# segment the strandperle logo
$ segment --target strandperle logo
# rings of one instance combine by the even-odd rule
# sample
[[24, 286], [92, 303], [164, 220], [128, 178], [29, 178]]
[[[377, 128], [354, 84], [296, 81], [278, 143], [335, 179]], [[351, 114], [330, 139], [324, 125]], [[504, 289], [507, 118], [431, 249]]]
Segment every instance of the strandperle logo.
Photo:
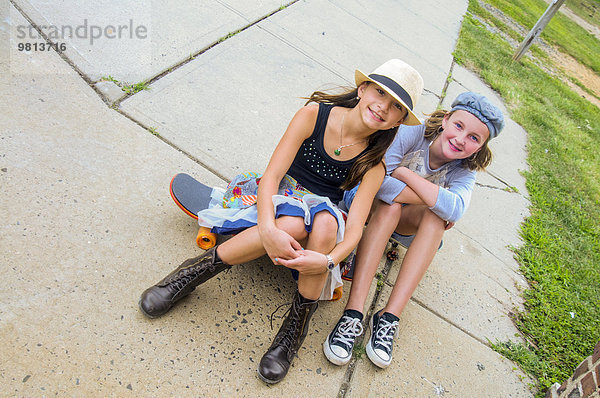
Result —
[[[128, 24], [118, 25], [114, 25], [108, 24], [104, 26], [92, 24], [88, 24], [88, 19], [84, 19], [83, 24], [74, 26], [70, 25], [42, 25], [38, 27], [47, 38], [54, 41], [58, 41], [70, 38], [88, 39], [91, 46], [95, 41], [103, 38], [112, 40], [119, 39], [146, 39], [148, 36], [148, 28], [144, 25], [135, 25], [133, 20], [129, 19]], [[43, 39], [42, 35], [31, 25], [18, 25], [16, 28], [18, 39]]]

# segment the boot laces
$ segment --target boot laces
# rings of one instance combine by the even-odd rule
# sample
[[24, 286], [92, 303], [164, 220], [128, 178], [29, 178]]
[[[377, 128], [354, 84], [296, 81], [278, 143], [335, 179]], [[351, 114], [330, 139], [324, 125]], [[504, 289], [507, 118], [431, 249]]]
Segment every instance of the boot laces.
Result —
[[336, 332], [332, 339], [332, 344], [337, 342], [347, 346], [352, 346], [356, 337], [360, 336], [363, 332], [363, 327], [360, 319], [347, 316], [344, 316], [342, 319]]
[[177, 274], [178, 277], [171, 281], [169, 285], [173, 290], [178, 291], [182, 290], [188, 285], [190, 281], [197, 277], [198, 272], [189, 272], [189, 269], [186, 269]]
[[292, 310], [294, 312], [288, 317], [289, 321], [286, 326], [286, 328], [280, 331], [277, 335], [274, 343], [280, 344], [288, 350], [292, 355], [296, 354], [296, 351], [293, 347], [293, 343], [297, 338], [296, 334], [300, 334], [300, 328], [299, 324], [300, 320], [299, 306], [295, 306], [294, 303], [285, 303], [277, 307], [277, 308], [271, 315], [271, 329], [273, 329], [272, 321], [275, 314], [281, 307], [292, 304], [291, 305], [281, 318], [286, 318]]
[[[201, 263], [207, 259], [203, 256], [198, 259], [198, 261], [187, 266], [183, 268], [165, 282], [170, 286], [178, 291], [184, 288], [191, 281], [197, 277], [201, 274], [207, 271], [214, 272], [218, 264], [213, 261], [203, 264]], [[204, 265], [204, 267], [200, 266]]]
[[[273, 318], [276, 313], [284, 306], [289, 306], [293, 303], [289, 302], [288, 303], [284, 303], [277, 307], [272, 313], [270, 317], [270, 325], [272, 331], [273, 329]], [[283, 314], [282, 318], [285, 318], [290, 311], [291, 307]]]
[[399, 322], [397, 321], [390, 322], [385, 319], [381, 318], [376, 332], [376, 344], [380, 345], [384, 347], [389, 351], [392, 345], [395, 332]]

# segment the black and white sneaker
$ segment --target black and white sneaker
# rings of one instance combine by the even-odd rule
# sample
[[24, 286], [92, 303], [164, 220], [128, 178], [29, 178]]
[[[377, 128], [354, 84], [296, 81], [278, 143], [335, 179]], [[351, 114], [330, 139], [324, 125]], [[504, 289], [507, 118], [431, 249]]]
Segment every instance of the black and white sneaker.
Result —
[[323, 344], [324, 353], [328, 360], [334, 364], [339, 365], [345, 365], [350, 361], [354, 344], [356, 337], [360, 336], [363, 332], [362, 320], [363, 314], [355, 310], [346, 310], [336, 325]]
[[392, 359], [393, 341], [399, 322], [399, 318], [392, 314], [387, 312], [383, 314], [375, 313], [371, 319], [370, 326], [371, 335], [366, 347], [366, 353], [370, 360], [377, 366], [381, 368], [384, 368], [390, 365]]

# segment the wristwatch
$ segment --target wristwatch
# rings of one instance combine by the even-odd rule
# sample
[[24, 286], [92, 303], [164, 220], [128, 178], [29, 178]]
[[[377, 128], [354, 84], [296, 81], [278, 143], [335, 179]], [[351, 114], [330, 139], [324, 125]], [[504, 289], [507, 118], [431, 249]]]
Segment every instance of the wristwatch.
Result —
[[336, 265], [331, 255], [327, 254], [329, 255], [326, 255], [327, 263], [327, 267], [328, 271], [332, 271], [332, 270]]

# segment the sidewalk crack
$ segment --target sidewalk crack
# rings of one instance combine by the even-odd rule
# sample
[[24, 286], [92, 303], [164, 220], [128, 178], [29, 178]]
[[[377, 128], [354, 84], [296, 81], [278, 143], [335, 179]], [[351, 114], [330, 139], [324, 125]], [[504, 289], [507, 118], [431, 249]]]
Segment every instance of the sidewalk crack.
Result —
[[[339, 398], [345, 398], [350, 388], [354, 372], [359, 359], [356, 358], [356, 355], [353, 355], [349, 363], [339, 390], [337, 396]], [[381, 287], [378, 287], [372, 299], [368, 310], [365, 315], [365, 322], [368, 322], [375, 310], [376, 305], [381, 294]], [[382, 272], [384, 284], [388, 284], [388, 276], [394, 261], [386, 258], [386, 261]], [[355, 346], [363, 345], [365, 339], [366, 333], [364, 333], [355, 340]]]
[[412, 301], [424, 309], [431, 313], [445, 322], [458, 329], [459, 330], [488, 348], [492, 348], [490, 344], [486, 341], [478, 337], [464, 328], [454, 322], [440, 313], [429, 307], [426, 304], [414, 297], [410, 297], [410, 301]]
[[[198, 56], [203, 54], [222, 43], [244, 31], [252, 27], [269, 18], [275, 14], [285, 9], [299, 1], [300, 0], [293, 0], [286, 4], [283, 4], [277, 9], [266, 14], [253, 21], [251, 21], [246, 25], [223, 36], [207, 46], [192, 54], [187, 58], [152, 77], [147, 80], [145, 80], [146, 84], [150, 85], [192, 61]], [[135, 94], [135, 93], [121, 97], [121, 98], [114, 103], [117, 107], [122, 102]], [[233, 12], [240, 16], [247, 21], [249, 21], [235, 9], [221, 2], [220, 3]]]

